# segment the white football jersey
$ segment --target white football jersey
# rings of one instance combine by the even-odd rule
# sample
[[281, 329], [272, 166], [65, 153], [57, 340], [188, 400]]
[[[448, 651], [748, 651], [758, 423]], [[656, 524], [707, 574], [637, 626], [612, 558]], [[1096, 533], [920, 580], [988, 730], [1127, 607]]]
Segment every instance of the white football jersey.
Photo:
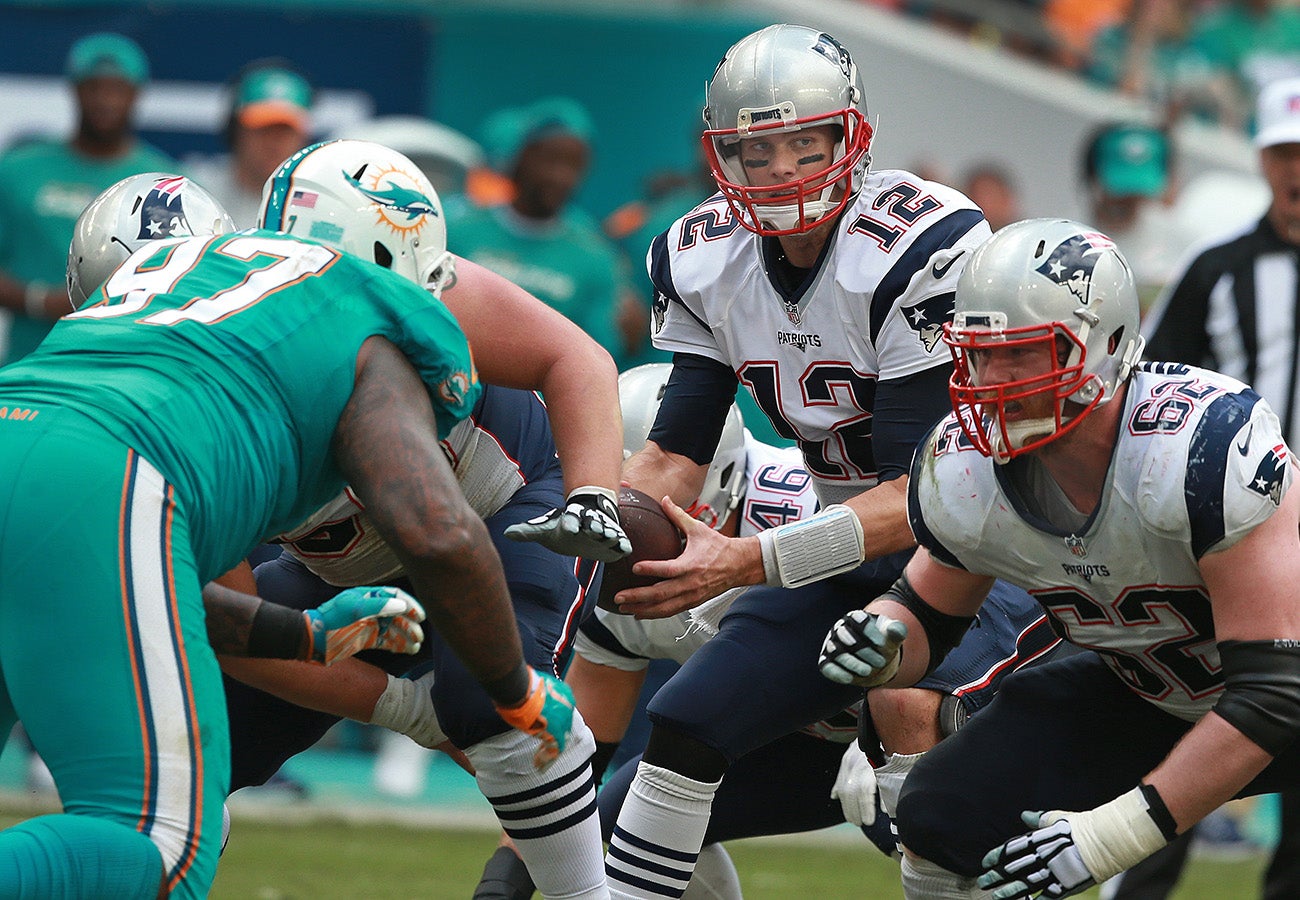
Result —
[[[817, 511], [817, 499], [797, 448], [778, 448], [759, 442], [746, 431], [746, 487], [740, 509], [739, 537], [751, 536], [762, 530], [812, 515]], [[681, 664], [711, 636], [701, 629], [691, 629], [688, 611], [660, 619], [639, 619], [597, 608], [594, 613], [598, 621], [617, 641], [626, 652], [620, 653], [599, 645], [580, 630], [575, 646], [576, 652], [592, 662], [628, 671], [643, 670], [652, 659], [670, 659]]]
[[[402, 574], [401, 563], [371, 523], [360, 500], [346, 487], [341, 494], [316, 512], [298, 527], [273, 539], [324, 581], [334, 586], [345, 587], [387, 583]], [[509, 455], [494, 436], [471, 417], [458, 422], [441, 444], [469, 505], [484, 520], [499, 511], [526, 482], [518, 462]]]
[[979, 210], [961, 192], [901, 170], [868, 173], [863, 188], [841, 217], [822, 259], [805, 285], [787, 295], [766, 269], [762, 238], [740, 227], [722, 197], [716, 196], [677, 221], [653, 243], [646, 260], [656, 292], [651, 334], [656, 348], [695, 354], [729, 365], [782, 436], [797, 439], [824, 505], [842, 501], [875, 485], [878, 474], [870, 440], [876, 381], [906, 377], [950, 361], [949, 352], [940, 340], [942, 323], [951, 319], [954, 287], [968, 253], [991, 234]]
[[1292, 464], [1276, 415], [1254, 391], [1227, 376], [1183, 365], [1150, 362], [1138, 368], [1129, 386], [1108, 482], [1096, 511], [1077, 531], [1057, 527], [1034, 514], [1011, 484], [1008, 471], [971, 447], [953, 416], [940, 423], [917, 452], [909, 488], [909, 512], [916, 537], [941, 562], [1001, 578], [1026, 589], [1044, 606], [1057, 632], [1075, 644], [1097, 650], [1116, 674], [1136, 693], [1181, 719], [1196, 720], [1213, 706], [1223, 688], [1209, 596], [1197, 562], [1205, 553], [1229, 548], [1275, 512], [1292, 479]]

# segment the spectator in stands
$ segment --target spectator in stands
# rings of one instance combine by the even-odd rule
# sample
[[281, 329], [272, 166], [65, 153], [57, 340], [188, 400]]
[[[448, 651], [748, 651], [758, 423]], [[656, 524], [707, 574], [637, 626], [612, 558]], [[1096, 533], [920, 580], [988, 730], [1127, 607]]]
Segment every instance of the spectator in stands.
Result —
[[1185, 112], [1211, 120], [1218, 120], [1217, 105], [1211, 86], [1210, 67], [1201, 55], [1192, 51], [1189, 40], [1196, 9], [1186, 0], [1145, 0], [1131, 4], [1123, 20], [1101, 30], [1093, 42], [1085, 71], [1089, 78], [1126, 95], [1156, 103], [1165, 113], [1167, 121], [1174, 121]]
[[594, 126], [585, 108], [568, 97], [549, 97], [525, 106], [499, 110], [490, 116], [484, 127], [483, 145], [493, 169], [510, 180], [511, 200], [503, 204], [482, 207], [467, 201], [447, 204], [449, 250], [507, 277], [571, 319], [612, 354], [620, 369], [626, 365], [630, 351], [620, 336], [617, 321], [620, 300], [629, 288], [630, 275], [625, 261], [594, 220], [571, 203], [590, 166]]
[[71, 311], [64, 279], [68, 250], [76, 220], [86, 205], [102, 191], [131, 174], [174, 169], [176, 164], [161, 152], [139, 140], [134, 131], [133, 114], [141, 86], [148, 80], [149, 68], [145, 54], [134, 41], [117, 33], [96, 33], [75, 41], [66, 59], [65, 74], [74, 91], [78, 120], [70, 138], [33, 139], [12, 147], [0, 157], [0, 307], [12, 316], [7, 345], [0, 346], [0, 364], [17, 360], [36, 347], [59, 316]]
[[1171, 139], [1162, 129], [1138, 123], [1107, 123], [1096, 129], [1085, 142], [1081, 159], [1087, 208], [1086, 221], [1112, 238], [1133, 270], [1143, 310], [1149, 308], [1192, 238], [1180, 229], [1169, 205], [1175, 192]]
[[1211, 69], [1210, 89], [1217, 105], [1221, 124], [1236, 127], [1247, 127], [1257, 95], [1263, 85], [1279, 78], [1300, 74], [1300, 7], [1290, 0], [1229, 0], [1212, 5], [1198, 16], [1193, 25], [1190, 41], [1191, 47]]
[[1055, 61], [1067, 69], [1078, 70], [1083, 68], [1094, 40], [1102, 30], [1121, 21], [1132, 0], [1045, 0], [1043, 7], [1044, 25], [1056, 40]]
[[190, 175], [225, 207], [239, 228], [255, 227], [264, 182], [286, 158], [311, 142], [312, 131], [310, 112], [315, 92], [309, 80], [286, 59], [264, 58], [247, 63], [231, 78], [228, 110], [223, 132], [229, 155], [190, 165]]
[[1006, 167], [997, 162], [987, 161], [978, 163], [969, 169], [957, 187], [980, 207], [993, 231], [1022, 218], [1018, 186]]

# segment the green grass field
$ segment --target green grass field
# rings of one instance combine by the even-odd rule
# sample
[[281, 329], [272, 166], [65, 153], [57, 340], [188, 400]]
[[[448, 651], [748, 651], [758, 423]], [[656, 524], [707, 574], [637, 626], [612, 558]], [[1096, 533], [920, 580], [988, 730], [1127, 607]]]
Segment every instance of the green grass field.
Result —
[[[210, 896], [220, 900], [468, 900], [497, 838], [485, 809], [463, 806], [459, 819], [452, 808], [443, 827], [430, 827], [427, 814], [433, 807], [424, 802], [388, 807], [363, 803], [356, 792], [333, 796], [321, 803], [233, 803], [232, 835]], [[740, 841], [727, 845], [740, 875], [746, 900], [901, 900], [897, 866], [846, 827], [794, 837]], [[1266, 857], [1263, 853], [1229, 861], [1195, 855], [1171, 900], [1248, 900], [1257, 896]], [[31, 815], [55, 809], [48, 799], [11, 791], [0, 794], [0, 829]], [[1097, 889], [1080, 896], [1096, 899]], [[453, 783], [443, 780], [442, 789], [447, 792]]]
[[[379, 900], [467, 900], [496, 841], [494, 833], [481, 830], [423, 829], [382, 825], [355, 825], [334, 821], [287, 824], [237, 820], [213, 890], [213, 900], [298, 900], [336, 898]], [[793, 840], [762, 839], [736, 842], [728, 846], [739, 871], [747, 900], [851, 900], [897, 900], [902, 897], [895, 864], [868, 846], [835, 836], [820, 843], [807, 836]], [[1173, 900], [1240, 900], [1256, 896], [1264, 858], [1257, 856], [1231, 863], [1195, 858]], [[1082, 896], [1096, 898], [1095, 889]]]

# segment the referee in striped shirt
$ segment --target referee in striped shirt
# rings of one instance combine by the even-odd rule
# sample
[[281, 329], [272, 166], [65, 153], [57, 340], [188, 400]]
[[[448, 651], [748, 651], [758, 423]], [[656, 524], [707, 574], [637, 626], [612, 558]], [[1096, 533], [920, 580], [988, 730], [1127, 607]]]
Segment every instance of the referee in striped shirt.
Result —
[[1158, 299], [1143, 324], [1147, 359], [1189, 363], [1222, 372], [1252, 385], [1279, 415], [1290, 447], [1300, 448], [1300, 167], [1300, 76], [1273, 82], [1261, 91], [1258, 106], [1256, 143], [1262, 170], [1271, 192], [1271, 204], [1261, 219], [1203, 248], [1172, 281]]
[[[1271, 193], [1271, 203], [1261, 219], [1203, 248], [1160, 296], [1143, 324], [1147, 359], [1194, 364], [1225, 373], [1253, 386], [1280, 417], [1289, 447], [1300, 448], [1300, 76], [1269, 83], [1259, 94], [1255, 143], [1259, 150], [1261, 168]], [[1280, 840], [1264, 879], [1263, 900], [1300, 899], [1300, 794], [1283, 794]], [[1165, 897], [1173, 887], [1190, 835], [1119, 878], [1110, 895], [1125, 900]]]

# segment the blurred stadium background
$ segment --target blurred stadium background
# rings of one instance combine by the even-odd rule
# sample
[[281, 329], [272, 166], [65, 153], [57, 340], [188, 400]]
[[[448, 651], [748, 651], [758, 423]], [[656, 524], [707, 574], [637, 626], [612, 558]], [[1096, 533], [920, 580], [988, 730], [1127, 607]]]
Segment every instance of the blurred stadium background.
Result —
[[[226, 81], [245, 61], [279, 55], [296, 63], [319, 89], [313, 117], [318, 134], [360, 133], [375, 116], [419, 115], [476, 137], [488, 111], [560, 93], [581, 100], [597, 121], [593, 166], [576, 202], [598, 218], [641, 196], [656, 174], [694, 170], [704, 85], [724, 47], [758, 27], [782, 20], [822, 27], [845, 42], [863, 71], [876, 135], [875, 167], [929, 168], [949, 179], [979, 162], [998, 161], [1017, 179], [1023, 215], [1083, 216], [1078, 148], [1097, 123], [1118, 119], [1157, 122], [1158, 108], [1099, 88], [1022, 50], [1047, 39], [1035, 3], [1006, 0], [938, 0], [924, 5], [973, 26], [962, 33], [861, 0], [232, 0], [72, 1], [0, 3], [0, 148], [31, 134], [67, 134], [75, 113], [62, 70], [67, 49], [77, 37], [95, 31], [117, 31], [137, 39], [149, 56], [153, 74], [136, 114], [144, 138], [181, 161], [221, 153]], [[288, 784], [233, 798], [237, 822], [279, 817], [286, 821], [308, 809], [353, 821], [423, 827], [465, 826], [488, 833], [496, 826], [470, 778], [443, 756], [433, 758], [425, 784], [405, 799], [381, 798], [372, 790], [374, 735], [345, 729], [327, 746], [293, 759], [285, 768]], [[1257, 174], [1255, 155], [1244, 133], [1194, 121], [1179, 121], [1173, 132], [1181, 175], [1221, 174], [1228, 179]], [[0, 759], [0, 809], [15, 814], [49, 800], [31, 782], [22, 750], [11, 746]], [[1240, 896], [1242, 878], [1256, 879], [1257, 862], [1223, 876], [1238, 886], [1181, 889], [1178, 898]], [[301, 886], [302, 890], [277, 888], [256, 896], [379, 896], [368, 892], [323, 893]], [[1251, 818], [1263, 845], [1268, 841], [1269, 809], [1262, 807]], [[765, 894], [760, 883], [753, 896], [788, 896], [788, 884]], [[873, 896], [899, 896], [895, 885]], [[467, 896], [461, 890], [421, 896]]]

